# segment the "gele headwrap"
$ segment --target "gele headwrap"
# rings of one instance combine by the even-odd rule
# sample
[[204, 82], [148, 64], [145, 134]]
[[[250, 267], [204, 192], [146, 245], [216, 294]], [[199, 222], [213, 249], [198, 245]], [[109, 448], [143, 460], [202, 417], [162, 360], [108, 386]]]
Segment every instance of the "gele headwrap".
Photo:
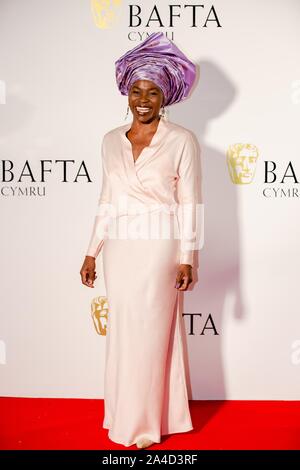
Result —
[[156, 85], [160, 87], [164, 95], [164, 105], [166, 106], [181, 101], [187, 97], [195, 79], [196, 73], [196, 67], [178, 48], [175, 44], [166, 37], [164, 33], [160, 32], [156, 32], [147, 37], [143, 42], [127, 52], [118, 59], [115, 63], [116, 82], [122, 95], [128, 95], [131, 87], [135, 81], [144, 79], [153, 81]]

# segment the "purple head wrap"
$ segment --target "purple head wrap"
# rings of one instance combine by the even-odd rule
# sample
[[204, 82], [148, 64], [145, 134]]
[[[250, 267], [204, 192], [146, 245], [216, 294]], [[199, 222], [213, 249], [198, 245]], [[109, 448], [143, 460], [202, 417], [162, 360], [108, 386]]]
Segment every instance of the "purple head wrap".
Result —
[[116, 81], [119, 89], [122, 95], [128, 95], [131, 87], [134, 82], [138, 80], [150, 80], [160, 87], [163, 93], [165, 106], [181, 101], [187, 97], [195, 79], [196, 73], [196, 66], [180, 51], [176, 45], [172, 42], [161, 32], [153, 33], [140, 44], [128, 51], [115, 62], [116, 70]]

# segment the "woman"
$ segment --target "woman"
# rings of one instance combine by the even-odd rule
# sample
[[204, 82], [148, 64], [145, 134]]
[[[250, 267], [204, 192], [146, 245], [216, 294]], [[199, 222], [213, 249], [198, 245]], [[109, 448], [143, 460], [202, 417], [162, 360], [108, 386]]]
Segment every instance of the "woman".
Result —
[[[139, 449], [161, 442], [161, 435], [193, 430], [189, 409], [182, 344], [182, 320], [179, 310], [179, 291], [185, 291], [192, 280], [193, 252], [195, 248], [195, 240], [186, 235], [186, 227], [195, 229], [196, 208], [201, 199], [200, 179], [197, 173], [197, 149], [191, 132], [183, 127], [168, 121], [160, 113], [161, 108], [182, 100], [187, 96], [195, 77], [195, 67], [174, 44], [161, 33], [153, 33], [142, 43], [122, 56], [116, 63], [116, 77], [120, 92], [128, 96], [128, 101], [133, 117], [133, 122], [114, 129], [105, 134], [102, 144], [102, 165], [103, 173], [102, 188], [92, 235], [81, 271], [82, 283], [92, 288], [96, 278], [95, 259], [103, 248], [103, 270], [109, 309], [107, 327], [104, 393], [105, 411], [103, 427], [109, 429], [109, 439], [127, 447], [135, 444]], [[192, 218], [184, 216], [184, 211], [177, 210], [184, 205], [192, 207]], [[162, 226], [165, 233], [157, 232]]]

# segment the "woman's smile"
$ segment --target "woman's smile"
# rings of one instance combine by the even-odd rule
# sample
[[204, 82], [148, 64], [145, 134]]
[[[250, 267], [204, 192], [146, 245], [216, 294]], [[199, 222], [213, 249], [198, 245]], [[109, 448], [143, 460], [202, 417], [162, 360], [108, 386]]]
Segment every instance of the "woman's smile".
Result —
[[148, 114], [151, 110], [151, 108], [147, 107], [140, 107], [136, 106], [135, 108], [136, 110], [139, 115], [143, 115]]

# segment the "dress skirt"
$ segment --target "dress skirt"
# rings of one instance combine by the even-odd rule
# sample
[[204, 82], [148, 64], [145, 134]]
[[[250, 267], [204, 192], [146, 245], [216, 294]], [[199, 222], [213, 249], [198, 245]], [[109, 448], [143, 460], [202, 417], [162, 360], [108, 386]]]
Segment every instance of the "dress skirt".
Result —
[[[104, 413], [103, 427], [109, 429], [108, 436], [111, 440], [127, 447], [135, 444], [140, 437], [145, 436], [157, 443], [161, 443], [161, 435], [183, 432], [193, 429], [189, 407], [186, 379], [183, 343], [184, 326], [179, 309], [179, 297], [182, 293], [175, 288], [176, 277], [180, 254], [180, 239], [119, 239], [107, 238], [103, 246], [103, 271], [109, 310], [107, 324], [104, 387]], [[129, 221], [138, 216], [125, 215]]]

